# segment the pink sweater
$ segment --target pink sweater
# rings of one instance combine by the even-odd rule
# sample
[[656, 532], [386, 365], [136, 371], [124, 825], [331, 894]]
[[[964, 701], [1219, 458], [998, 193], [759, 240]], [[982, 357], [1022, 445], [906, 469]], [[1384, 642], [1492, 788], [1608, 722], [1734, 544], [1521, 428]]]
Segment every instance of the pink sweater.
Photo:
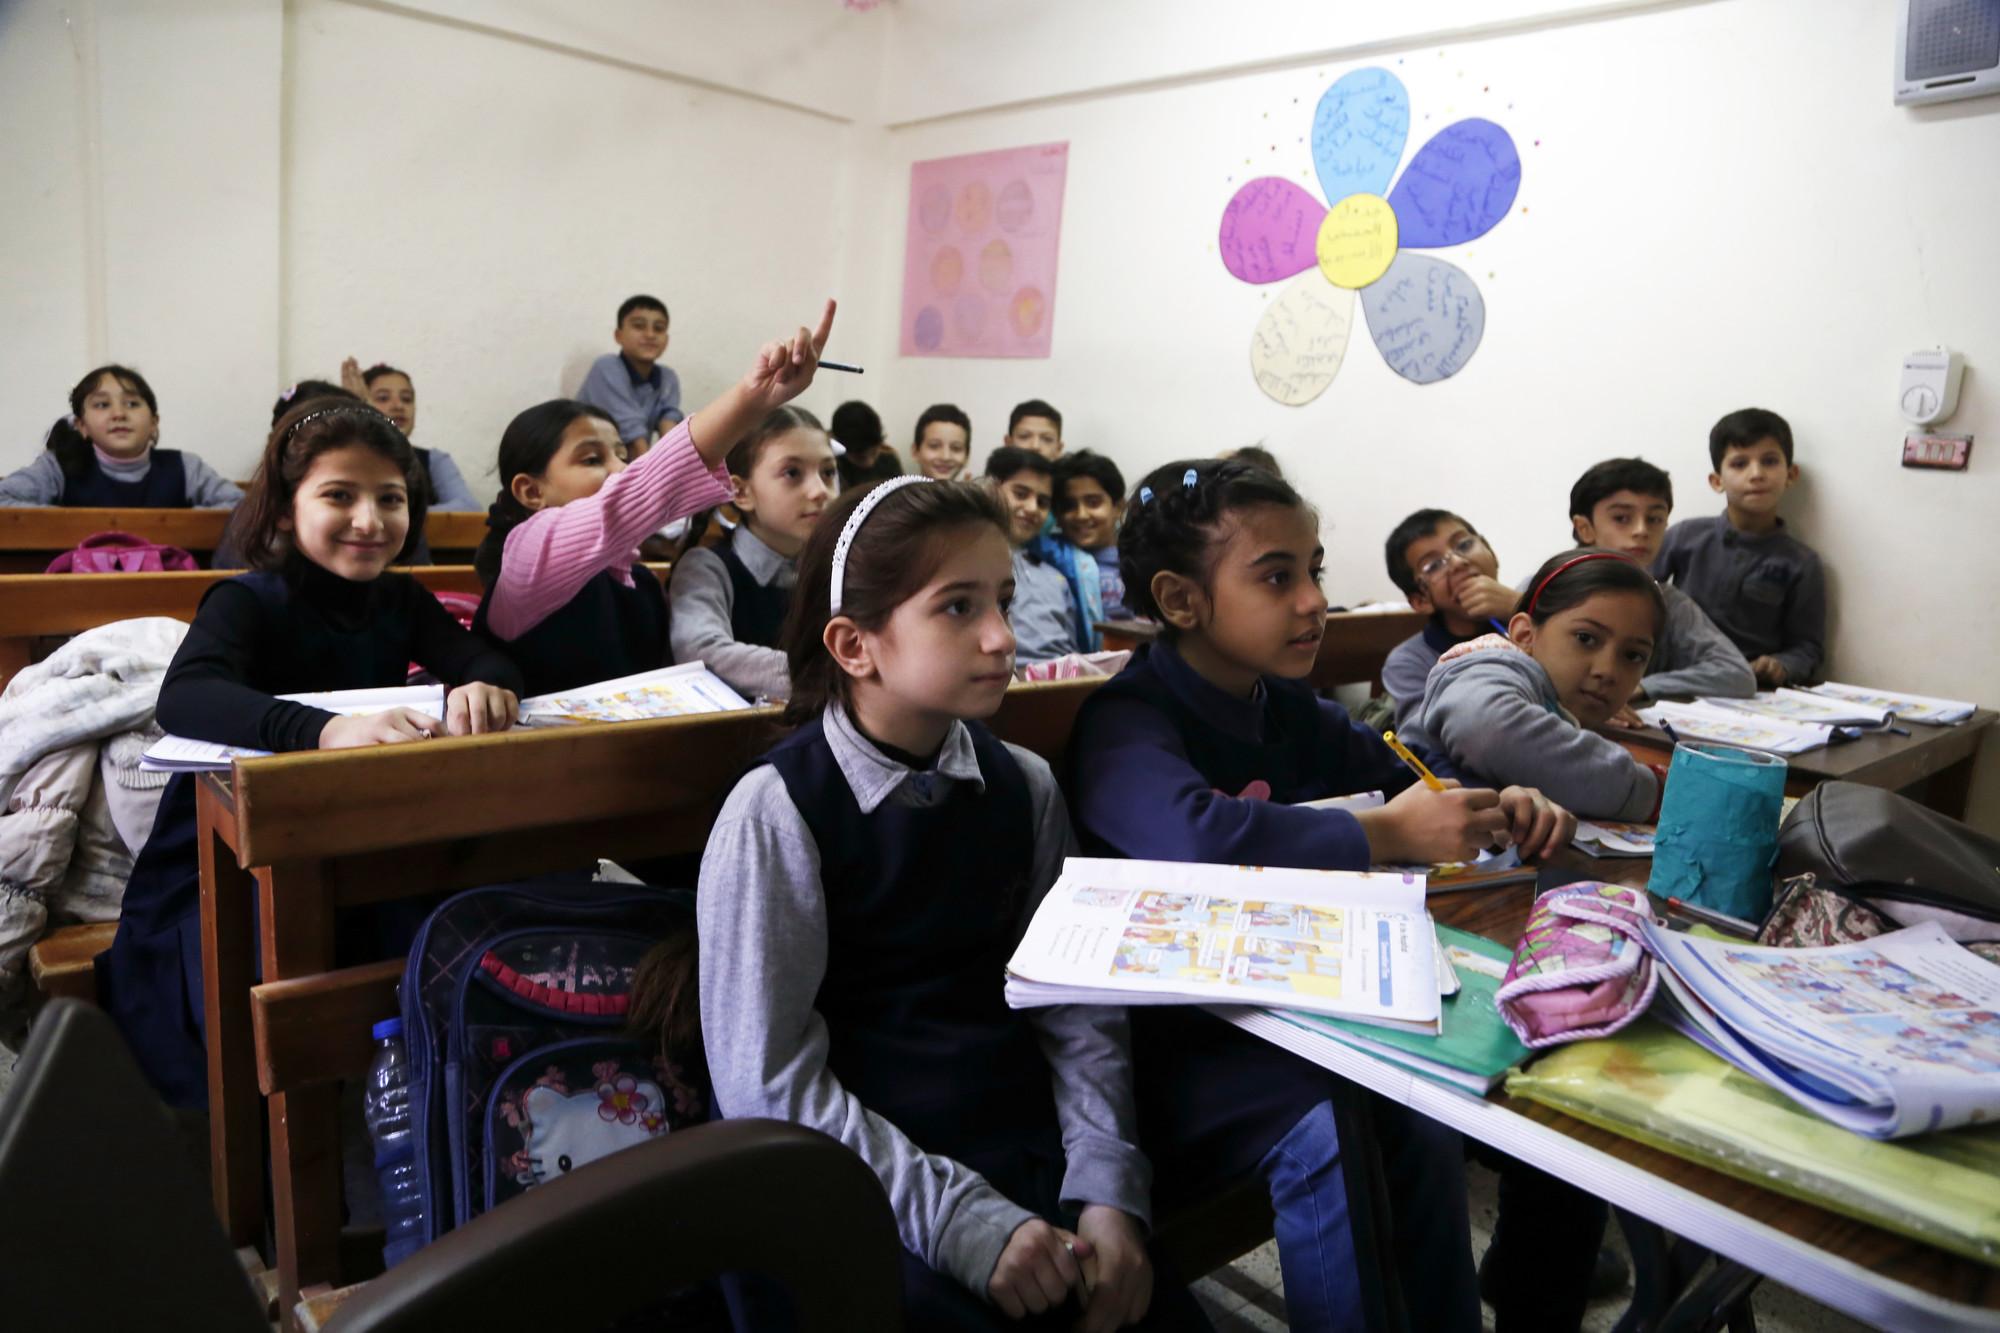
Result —
[[707, 469], [694, 449], [687, 421], [682, 421], [636, 462], [608, 479], [596, 495], [537, 512], [508, 532], [503, 548], [501, 573], [487, 596], [487, 626], [502, 640], [516, 639], [567, 603], [591, 579], [607, 568], [625, 586], [634, 586], [629, 568], [640, 559], [639, 543], [668, 522], [729, 500], [728, 474], [722, 465]]

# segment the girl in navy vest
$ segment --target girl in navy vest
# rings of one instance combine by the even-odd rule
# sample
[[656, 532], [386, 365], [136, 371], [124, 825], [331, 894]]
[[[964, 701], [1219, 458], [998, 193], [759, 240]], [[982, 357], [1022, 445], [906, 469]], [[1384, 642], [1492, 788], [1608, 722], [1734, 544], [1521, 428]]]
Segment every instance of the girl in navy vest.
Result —
[[[882, 1179], [898, 1223], [910, 1328], [987, 1330], [1033, 1314], [1069, 1322], [1086, 1299], [1083, 1328], [1112, 1330], [1150, 1314], [1159, 1328], [1198, 1318], [1184, 1288], [1154, 1283], [1145, 1248], [1150, 1171], [1136, 1146], [1124, 1010], [1105, 1006], [1010, 1011], [1003, 998], [1002, 969], [1027, 919], [1073, 846], [1063, 799], [1045, 761], [997, 740], [978, 722], [1000, 707], [1012, 675], [1011, 556], [1003, 514], [975, 485], [907, 476], [840, 497], [806, 543], [784, 643], [793, 682], [787, 717], [801, 724], [727, 798], [703, 854], [698, 897], [700, 1012], [715, 1101], [723, 1116], [786, 1118], [830, 1134], [860, 1154]], [[739, 1327], [765, 1330], [789, 1323], [761, 1284], [731, 1282]]]
[[[1468, 858], [1489, 845], [1512, 840], [1528, 858], [1550, 854], [1568, 842], [1575, 820], [1531, 789], [1431, 791], [1420, 785], [1377, 735], [1305, 685], [1327, 623], [1317, 515], [1283, 479], [1240, 461], [1190, 460], [1155, 470], [1136, 490], [1119, 531], [1127, 605], [1162, 624], [1161, 635], [1083, 705], [1076, 730], [1074, 800], [1083, 844], [1098, 853], [1158, 859], [1360, 870], [1375, 862], [1424, 862]], [[1179, 1157], [1205, 1142], [1198, 1119], [1202, 1089], [1258, 1085], [1311, 1105], [1295, 1132], [1324, 1153], [1320, 1164], [1361, 1199], [1364, 1179], [1385, 1170], [1394, 1219], [1379, 1241], [1371, 1208], [1353, 1208], [1355, 1268], [1363, 1280], [1297, 1279], [1281, 1202], [1278, 1233], [1287, 1292], [1331, 1291], [1333, 1309], [1307, 1322], [1313, 1327], [1379, 1323], [1372, 1251], [1389, 1250], [1412, 1328], [1476, 1328], [1459, 1136], [1191, 1009], [1160, 1009], [1134, 1016], [1143, 1144], [1171, 1181]], [[1298, 802], [1375, 789], [1392, 794], [1386, 805], [1359, 813], [1293, 808]]]
[[[406, 574], [387, 572], [421, 527], [423, 503], [413, 492], [416, 466], [407, 440], [379, 411], [348, 399], [306, 401], [281, 418], [270, 436], [245, 515], [244, 544], [255, 571], [211, 587], [162, 682], [156, 717], [174, 736], [273, 751], [340, 748], [502, 730], [516, 718], [520, 673], [501, 653], [463, 629], [425, 589]], [[198, 856], [193, 779], [178, 774], [164, 794], [150, 837], [134, 863], [113, 948], [97, 960], [98, 997], [126, 1034], [136, 1056], [170, 1105], [206, 1106], [198, 908]], [[275, 695], [403, 685], [412, 660], [449, 685], [443, 722], [403, 707], [363, 716], [341, 716]], [[408, 944], [406, 911], [343, 916], [341, 942], [350, 962], [383, 957]]]
[[123, 508], [229, 508], [242, 500], [242, 492], [192, 453], [158, 448], [159, 428], [158, 402], [152, 388], [137, 371], [118, 365], [107, 365], [87, 373], [70, 392], [70, 415], [55, 422], [47, 436], [45, 452], [27, 466], [0, 480], [0, 505]]
[[834, 319], [835, 303], [829, 301], [816, 331], [799, 328], [791, 338], [766, 344], [742, 381], [678, 424], [628, 468], [615, 428], [601, 411], [570, 400], [552, 400], [519, 414], [502, 437], [499, 460], [500, 494], [489, 510], [488, 533], [474, 558], [486, 592], [474, 627], [506, 648], [523, 669], [530, 694], [541, 694], [657, 668], [670, 662], [665, 599], [657, 579], [639, 562], [639, 544], [667, 523], [731, 499], [724, 459], [738, 440], [809, 385]]
[[[411, 376], [399, 368], [379, 362], [363, 370], [352, 356], [341, 364], [341, 386], [383, 412], [407, 437], [413, 435], [416, 417], [416, 396]], [[476, 512], [482, 507], [450, 455], [441, 449], [412, 446], [424, 466], [429, 483], [429, 510], [437, 512]]]
[[776, 646], [796, 580], [796, 558], [838, 485], [836, 462], [826, 431], [814, 415], [794, 405], [778, 409], [730, 450], [726, 461], [734, 505], [743, 520], [716, 546], [689, 549], [676, 564], [669, 586], [672, 652], [676, 662], [700, 661], [744, 697], [787, 698], [790, 684], [784, 653]]

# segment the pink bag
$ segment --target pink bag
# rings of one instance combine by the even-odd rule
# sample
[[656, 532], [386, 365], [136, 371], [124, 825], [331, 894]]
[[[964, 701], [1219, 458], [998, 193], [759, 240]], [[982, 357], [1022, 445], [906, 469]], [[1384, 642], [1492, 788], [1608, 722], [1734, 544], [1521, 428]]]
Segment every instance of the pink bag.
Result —
[[150, 543], [135, 535], [120, 531], [105, 531], [91, 534], [78, 547], [57, 557], [44, 572], [51, 574], [70, 573], [93, 574], [197, 571], [199, 567], [191, 553], [177, 547]]
[[1503, 983], [1494, 996], [1500, 1015], [1527, 1047], [1540, 1048], [1618, 1031], [1645, 1010], [1657, 986], [1656, 964], [1645, 944], [1642, 928], [1652, 912], [1642, 889], [1595, 881], [1581, 881], [1553, 889], [1536, 899]]

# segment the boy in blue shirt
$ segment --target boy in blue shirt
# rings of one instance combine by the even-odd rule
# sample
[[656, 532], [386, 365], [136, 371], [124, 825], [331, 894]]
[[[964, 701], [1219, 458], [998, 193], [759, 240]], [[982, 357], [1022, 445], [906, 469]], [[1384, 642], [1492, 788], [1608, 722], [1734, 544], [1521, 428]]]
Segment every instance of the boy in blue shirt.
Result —
[[1016, 639], [1016, 662], [1022, 664], [1044, 661], [1080, 650], [1077, 610], [1064, 574], [1038, 547], [1037, 539], [1049, 515], [1053, 484], [1053, 468], [1046, 456], [1020, 448], [1003, 445], [988, 456], [984, 474], [1009, 517], [1015, 584], [1010, 620]]
[[669, 314], [660, 299], [643, 294], [630, 297], [619, 306], [614, 336], [620, 351], [603, 355], [594, 362], [575, 398], [610, 414], [631, 457], [644, 453], [654, 439], [682, 420], [680, 381], [673, 370], [658, 363], [669, 343]]
[[1790, 532], [1776, 511], [1783, 494], [1798, 477], [1792, 432], [1784, 417], [1764, 409], [1747, 407], [1724, 416], [1710, 432], [1711, 488], [1726, 497], [1723, 515], [1681, 521], [1668, 530], [1652, 571], [1691, 597], [1748, 658], [1759, 685], [1774, 688], [1812, 678], [1823, 661], [1826, 607], [1824, 575], [1818, 555]]
[[1034, 543], [1035, 550], [1064, 574], [1069, 583], [1081, 651], [1097, 651], [1102, 645], [1098, 622], [1132, 617], [1124, 602], [1117, 545], [1117, 528], [1124, 509], [1125, 483], [1113, 460], [1086, 449], [1060, 458], [1054, 468], [1054, 502], [1059, 533], [1044, 532]]

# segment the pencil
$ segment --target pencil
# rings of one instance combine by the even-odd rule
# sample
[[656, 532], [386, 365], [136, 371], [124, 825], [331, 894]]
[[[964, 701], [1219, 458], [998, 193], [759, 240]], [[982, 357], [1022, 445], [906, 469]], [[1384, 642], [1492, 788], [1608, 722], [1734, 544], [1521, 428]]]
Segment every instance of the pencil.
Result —
[[1508, 629], [1496, 618], [1489, 617], [1488, 623], [1492, 625], [1497, 632], [1504, 636], [1508, 635]]
[[1677, 897], [1670, 897], [1667, 901], [1670, 910], [1685, 916], [1694, 921], [1754, 939], [1759, 935], [1759, 925], [1734, 916], [1689, 903]]
[[1443, 783], [1435, 777], [1415, 754], [1397, 738], [1394, 731], [1384, 733], [1383, 740], [1402, 762], [1412, 770], [1431, 791], [1445, 791]]
[[817, 364], [819, 369], [838, 371], [857, 374], [865, 374], [863, 368], [857, 365], [822, 359]]

